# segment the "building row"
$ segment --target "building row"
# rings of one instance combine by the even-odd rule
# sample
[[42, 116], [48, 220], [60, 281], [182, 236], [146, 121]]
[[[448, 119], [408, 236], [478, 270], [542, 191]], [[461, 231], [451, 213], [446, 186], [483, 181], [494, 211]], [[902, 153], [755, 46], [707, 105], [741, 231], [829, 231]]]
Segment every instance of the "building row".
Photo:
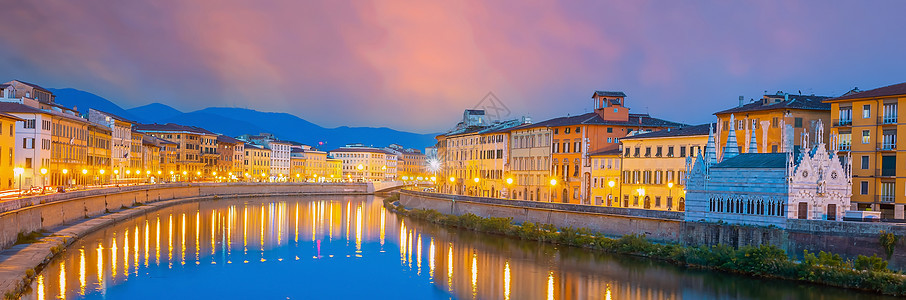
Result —
[[[818, 146], [826, 148], [823, 153], [834, 156], [842, 169], [851, 170], [850, 203], [834, 202], [834, 208], [808, 208], [811, 218], [827, 218], [847, 210], [880, 212], [882, 219], [903, 219], [906, 199], [906, 144], [897, 143], [906, 123], [898, 121], [899, 103], [906, 100], [906, 82], [867, 91], [854, 90], [838, 97], [765, 92], [761, 98], [745, 101], [742, 96], [733, 107], [714, 113], [715, 121], [707, 124], [689, 125], [629, 112], [624, 92], [597, 91], [591, 96], [593, 112], [556, 118], [534, 123], [527, 119], [489, 121], [482, 110], [466, 110], [460, 123], [446, 133], [437, 136], [436, 152], [441, 167], [439, 189], [446, 193], [536, 201], [543, 201], [660, 210], [686, 211], [689, 173], [701, 153], [713, 153], [711, 164], [718, 165], [726, 160], [724, 153], [742, 153], [744, 157], [761, 159], [776, 153], [774, 163], [793, 170], [805, 159], [822, 160], [813, 157]], [[792, 216], [805, 215], [796, 204], [787, 203]]]
[[[368, 167], [361, 170], [347, 167], [352, 158], [336, 156], [349, 154], [342, 151], [335, 153], [327, 152], [296, 142], [281, 140], [270, 134], [229, 136], [212, 132], [203, 128], [177, 124], [143, 124], [115, 114], [92, 108], [83, 116], [75, 109], [60, 105], [51, 91], [35, 84], [14, 80], [0, 85], [0, 189], [27, 189], [63, 186], [211, 180], [224, 181], [289, 182], [317, 182], [351, 180], [395, 180], [398, 173], [415, 175], [424, 173], [425, 157], [420, 151], [395, 145], [382, 149], [374, 149], [374, 156], [381, 162], [355, 161]], [[354, 147], [359, 155], [370, 155], [366, 147]]]

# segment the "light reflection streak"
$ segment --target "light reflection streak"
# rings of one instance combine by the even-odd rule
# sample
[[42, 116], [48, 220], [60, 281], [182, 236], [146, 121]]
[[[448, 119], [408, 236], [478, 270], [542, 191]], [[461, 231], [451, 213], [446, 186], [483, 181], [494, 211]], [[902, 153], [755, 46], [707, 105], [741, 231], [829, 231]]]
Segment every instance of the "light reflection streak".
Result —
[[44, 286], [44, 276], [40, 274], [37, 278], [37, 299], [39, 300], [43, 300], [45, 299]]
[[60, 265], [60, 273], [59, 277], [60, 293], [59, 298], [62, 299], [66, 299], [66, 279], [65, 262], [61, 262]]
[[509, 300], [510, 298], [510, 292], [511, 278], [510, 269], [508, 261], [506, 263], [505, 261], [504, 276], [504, 298], [505, 300]]
[[416, 262], [417, 268], [417, 275], [421, 276], [422, 248], [422, 243], [421, 234], [417, 234], [417, 244], [416, 249], [417, 247], [417, 253], [416, 257], [417, 263]]
[[430, 240], [429, 251], [429, 278], [432, 279], [431, 281], [433, 282], [433, 278], [435, 267], [435, 248], [434, 239], [433, 236]]
[[130, 265], [128, 261], [129, 257], [129, 230], [127, 229], [124, 233], [124, 239], [123, 246], [124, 244], [123, 261], [123, 275], [128, 278], [129, 273], [129, 269]]
[[406, 242], [406, 226], [404, 221], [400, 221], [400, 247], [401, 263], [404, 264], [406, 263], [406, 246], [405, 248]]
[[155, 247], [155, 259], [156, 265], [160, 266], [160, 219], [161, 218], [157, 217], [155, 240], [156, 238]]
[[103, 251], [104, 249], [101, 243], [98, 243], [97, 252], [97, 286], [98, 284], [97, 290], [102, 291], [104, 290], [103, 281], [104, 277], [103, 276]]
[[361, 252], [362, 240], [362, 210], [361, 206], [358, 206], [356, 210], [356, 250], [357, 256], [361, 256], [362, 250]]
[[80, 255], [80, 263], [79, 276], [80, 284], [79, 295], [85, 295], [86, 279], [86, 260], [85, 253], [84, 249], [79, 249]]
[[181, 226], [180, 243], [180, 247], [181, 265], [185, 265], [186, 261], [185, 255], [186, 249], [185, 241], [186, 219], [186, 215], [184, 212], [181, 217]]
[[406, 259], [408, 266], [411, 270], [412, 264], [412, 246], [413, 234], [414, 230], [409, 230], [408, 235], [407, 233], [406, 250], [407, 255]]
[[197, 210], [196, 213], [195, 235], [195, 260], [196, 264], [200, 264], [200, 210]]
[[112, 237], [111, 248], [111, 279], [114, 279], [117, 272], [117, 250], [118, 250], [117, 246], [116, 237]]
[[168, 260], [167, 258], [168, 264], [168, 268], [172, 268], [173, 264], [173, 216], [171, 213], [168, 217]]
[[149, 257], [150, 252], [149, 249], [149, 236], [150, 238], [149, 229], [149, 222], [146, 218], [145, 222], [144, 231], [145, 236], [144, 241], [144, 265], [147, 269], [148, 265]]
[[447, 259], [448, 263], [448, 270], [447, 277], [448, 287], [448, 291], [452, 292], [453, 270], [453, 245], [451, 242], [449, 245], [448, 251], [448, 255]]
[[295, 226], [294, 235], [294, 242], [298, 244], [299, 228], [299, 203], [296, 203], [295, 208], [295, 215], [294, 224], [295, 222], [294, 228]]
[[134, 247], [133, 245], [134, 252], [133, 256], [134, 266], [134, 271], [136, 275], [138, 274], [139, 262], [139, 254], [140, 250], [139, 245], [139, 228], [137, 224], [136, 224], [133, 231], [134, 231]]
[[473, 252], [472, 257], [472, 264], [471, 268], [472, 276], [471, 281], [472, 287], [472, 297], [474, 300], [477, 296], [477, 283], [478, 273], [477, 258], [477, 254]]
[[550, 300], [554, 300], [554, 282], [553, 271], [549, 271], [548, 282], [548, 290], [547, 299]]
[[350, 219], [350, 205], [351, 201], [347, 201], [346, 204], [346, 220], [345, 224], [346, 232], [346, 236], [347, 246], [350, 239], [350, 223], [349, 225]]
[[230, 206], [229, 211], [227, 225], [227, 255], [231, 255], [232, 237], [232, 226], [235, 214], [235, 211], [234, 206]]
[[381, 210], [380, 215], [380, 242], [381, 248], [383, 251], [383, 247], [385, 242], [385, 217], [386, 213], [385, 209], [382, 205], [380, 209]]
[[211, 253], [212, 257], [214, 255], [216, 250], [215, 241], [215, 234], [216, 224], [215, 224], [217, 217], [217, 212], [215, 209], [213, 212], [212, 210], [211, 225]]

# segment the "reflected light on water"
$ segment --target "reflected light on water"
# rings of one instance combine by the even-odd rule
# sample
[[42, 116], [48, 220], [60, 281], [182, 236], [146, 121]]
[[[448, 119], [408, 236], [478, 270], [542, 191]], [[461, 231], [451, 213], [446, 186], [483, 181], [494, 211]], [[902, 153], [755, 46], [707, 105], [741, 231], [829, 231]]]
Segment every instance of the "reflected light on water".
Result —
[[429, 251], [429, 278], [433, 281], [435, 266], [435, 247], [434, 238], [430, 238]]
[[86, 279], [85, 275], [86, 271], [86, 267], [85, 254], [84, 249], [79, 249], [80, 255], [80, 267], [79, 274], [80, 284], [79, 295], [85, 295]]
[[65, 263], [61, 262], [59, 267], [60, 269], [59, 280], [60, 290], [60, 294], [59, 298], [62, 299], [66, 299], [66, 278]]
[[505, 262], [504, 269], [504, 298], [505, 300], [509, 300], [510, 298], [510, 279], [511, 281], [509, 262]]
[[448, 287], [448, 291], [452, 291], [453, 289], [453, 285], [452, 287], [453, 281], [453, 244], [451, 243], [449, 244], [447, 262], [448, 266], [447, 279]]
[[554, 300], [554, 282], [553, 271], [550, 271], [549, 274], [548, 278], [547, 293], [547, 299], [550, 300]]
[[472, 256], [471, 266], [472, 278], [471, 282], [472, 286], [472, 297], [473, 299], [477, 298], [477, 289], [478, 273], [477, 258], [477, 254], [473, 253]]
[[37, 284], [37, 299], [42, 300], [46, 299], [45, 298], [45, 294], [44, 290], [45, 288], [44, 283], [44, 279], [43, 275], [39, 275], [36, 280]]

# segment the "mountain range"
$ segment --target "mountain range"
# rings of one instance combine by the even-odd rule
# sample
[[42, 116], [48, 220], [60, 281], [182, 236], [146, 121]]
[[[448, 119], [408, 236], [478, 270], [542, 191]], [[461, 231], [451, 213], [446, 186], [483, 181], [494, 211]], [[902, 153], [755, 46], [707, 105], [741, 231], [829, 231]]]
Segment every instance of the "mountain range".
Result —
[[235, 137], [244, 134], [273, 133], [278, 139], [294, 141], [310, 145], [323, 150], [329, 150], [353, 143], [361, 143], [367, 146], [383, 147], [393, 143], [422, 150], [435, 144], [435, 134], [420, 134], [396, 130], [384, 127], [347, 127], [325, 128], [294, 115], [286, 113], [264, 112], [251, 109], [224, 107], [211, 107], [189, 112], [183, 112], [161, 103], [155, 103], [128, 109], [123, 108], [113, 102], [89, 92], [70, 88], [54, 89], [48, 89], [56, 95], [55, 102], [68, 107], [74, 107], [82, 114], [87, 116], [88, 109], [92, 108], [145, 124], [156, 123], [162, 124], [171, 123], [201, 127], [216, 133]]

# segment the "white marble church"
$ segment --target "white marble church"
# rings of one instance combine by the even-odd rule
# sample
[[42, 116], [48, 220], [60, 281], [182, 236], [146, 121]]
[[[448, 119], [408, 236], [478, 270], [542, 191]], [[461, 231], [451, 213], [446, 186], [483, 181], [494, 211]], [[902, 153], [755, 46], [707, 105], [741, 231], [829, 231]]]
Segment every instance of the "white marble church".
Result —
[[[787, 219], [842, 220], [845, 210], [849, 209], [852, 188], [851, 157], [845, 157], [848, 162], [844, 165], [838, 157], [835, 147], [829, 152], [823, 139], [823, 124], [819, 121], [815, 135], [815, 144], [810, 146], [808, 133], [803, 134], [802, 153], [740, 153], [734, 128], [730, 128], [726, 144], [720, 157], [716, 154], [713, 133], [709, 135], [705, 153], [699, 152], [696, 159], [687, 158], [686, 210], [685, 221], [723, 222], [727, 223], [786, 228]], [[757, 143], [753, 135], [751, 144]], [[730, 124], [735, 124], [731, 115]], [[753, 145], [748, 149], [758, 149]]]

